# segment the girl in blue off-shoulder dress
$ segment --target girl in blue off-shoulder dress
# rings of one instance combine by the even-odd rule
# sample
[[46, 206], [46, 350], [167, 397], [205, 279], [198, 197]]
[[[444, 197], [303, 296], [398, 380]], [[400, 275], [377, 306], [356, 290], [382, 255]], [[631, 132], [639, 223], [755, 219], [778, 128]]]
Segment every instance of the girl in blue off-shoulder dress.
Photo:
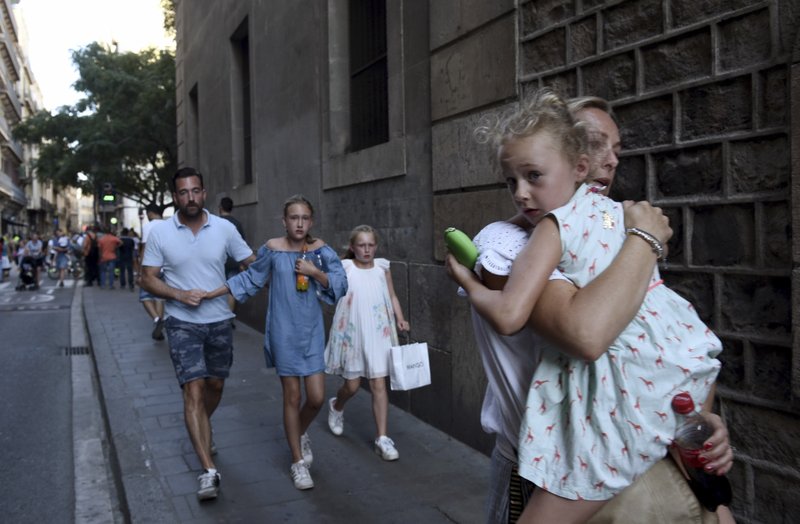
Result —
[[[264, 350], [267, 367], [275, 367], [280, 378], [283, 392], [283, 417], [285, 433], [292, 455], [291, 475], [296, 489], [310, 489], [314, 486], [309, 469], [313, 460], [310, 441], [306, 431], [318, 413], [324, 401], [324, 369], [325, 331], [320, 300], [333, 305], [347, 292], [347, 281], [343, 267], [335, 251], [320, 239], [311, 237], [310, 232], [313, 225], [313, 208], [310, 201], [296, 194], [284, 203], [283, 223], [286, 230], [286, 236], [270, 239], [258, 250], [256, 260], [243, 272], [229, 279], [222, 293], [229, 291], [237, 301], [243, 302], [269, 283], [269, 294], [266, 320]], [[305, 386], [305, 401], [302, 405], [301, 380]]]

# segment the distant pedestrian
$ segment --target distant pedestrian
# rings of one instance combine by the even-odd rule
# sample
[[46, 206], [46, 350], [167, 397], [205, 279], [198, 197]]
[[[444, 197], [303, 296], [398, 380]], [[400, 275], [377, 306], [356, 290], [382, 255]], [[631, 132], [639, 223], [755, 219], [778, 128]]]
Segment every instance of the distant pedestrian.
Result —
[[389, 376], [390, 348], [398, 343], [397, 329], [408, 332], [410, 327], [404, 316], [393, 286], [389, 260], [375, 257], [378, 242], [377, 233], [370, 225], [360, 225], [351, 232], [348, 251], [342, 263], [347, 277], [348, 291], [344, 298], [338, 302], [325, 352], [326, 372], [342, 376], [345, 380], [336, 395], [328, 400], [328, 426], [336, 436], [343, 433], [345, 403], [356, 394], [360, 386], [362, 377], [367, 378], [372, 396], [372, 409], [377, 431], [374, 446], [375, 452], [387, 461], [398, 460], [399, 454], [392, 439], [387, 436], [388, 396], [385, 377]]
[[183, 392], [185, 424], [198, 459], [204, 471], [199, 476], [198, 500], [216, 499], [220, 485], [220, 475], [212, 458], [214, 451], [210, 419], [221, 399], [225, 380], [228, 376], [233, 357], [231, 319], [232, 315], [224, 298], [208, 298], [206, 290], [224, 287], [224, 260], [229, 255], [246, 265], [255, 257], [232, 224], [204, 210], [206, 193], [201, 174], [191, 167], [184, 167], [172, 177], [172, 196], [177, 210], [172, 219], [158, 222], [149, 233], [142, 265], [142, 287], [153, 295], [165, 298], [167, 318], [165, 326], [176, 376]]
[[[155, 340], [163, 340], [164, 310], [164, 303], [162, 298], [153, 295], [142, 287], [140, 287], [139, 301], [141, 302], [145, 310], [151, 318], [153, 322], [153, 327], [151, 336]], [[153, 203], [146, 205], [146, 214], [148, 221], [142, 226], [142, 237], [139, 243], [139, 255], [138, 259], [139, 273], [139, 280], [142, 276], [142, 262], [145, 251], [146, 243], [152, 228], [163, 220], [161, 208], [157, 205]]]
[[64, 281], [69, 265], [69, 259], [71, 247], [69, 238], [62, 230], [58, 229], [55, 234], [53, 247], [55, 255], [55, 267], [58, 272], [58, 287], [64, 287]]
[[[256, 260], [243, 272], [228, 280], [226, 285], [211, 292], [208, 296], [220, 296], [229, 292], [240, 302], [254, 295], [265, 285], [269, 286], [264, 348], [267, 367], [275, 367], [280, 378], [283, 392], [283, 419], [286, 436], [292, 456], [291, 473], [295, 488], [303, 490], [314, 486], [309, 470], [313, 459], [310, 440], [306, 432], [324, 402], [324, 357], [325, 333], [320, 300], [333, 304], [347, 292], [347, 280], [341, 263], [335, 252], [320, 239], [311, 237], [310, 232], [313, 225], [313, 206], [304, 196], [296, 195], [284, 202], [283, 223], [287, 235], [269, 240], [258, 251]], [[305, 403], [301, 405], [303, 382], [305, 386]]]
[[46, 242], [46, 261], [45, 265], [49, 268], [50, 267], [55, 267], [55, 261], [56, 255], [55, 244], [57, 237], [59, 234], [58, 228]]
[[9, 254], [11, 250], [10, 244], [6, 242], [5, 236], [0, 236], [0, 282], [3, 282], [9, 275], [11, 264]]
[[89, 287], [93, 286], [94, 281], [97, 280], [99, 285], [99, 251], [97, 243], [97, 235], [94, 227], [91, 226], [86, 229], [86, 235], [83, 241], [82, 247], [85, 269], [85, 286]]
[[[233, 200], [229, 197], [224, 197], [220, 200], [219, 211], [219, 216], [231, 222], [236, 228], [242, 238], [246, 241], [246, 237], [241, 222], [231, 214], [234, 206]], [[241, 269], [240, 265], [229, 256], [225, 264], [226, 280], [239, 273]], [[227, 295], [228, 304], [231, 311], [235, 312], [236, 301], [232, 295]], [[232, 326], [235, 327], [235, 325], [232, 320]]]
[[46, 255], [44, 249], [45, 247], [37, 232], [33, 232], [30, 237], [24, 248], [24, 255], [29, 256], [33, 259], [34, 269], [34, 284], [32, 288], [34, 290], [39, 289], [40, 274], [40, 270], [44, 265]]
[[120, 288], [124, 290], [127, 286], [132, 292], [135, 286], [133, 269], [134, 259], [135, 241], [130, 235], [130, 230], [127, 228], [123, 228], [120, 239], [121, 243], [118, 250], [118, 261], [120, 284]]
[[121, 240], [110, 230], [104, 229], [104, 234], [98, 239], [97, 243], [99, 251], [99, 264], [100, 288], [107, 287], [112, 290], [114, 289], [115, 273], [115, 269], [117, 261], [117, 250], [122, 244]]

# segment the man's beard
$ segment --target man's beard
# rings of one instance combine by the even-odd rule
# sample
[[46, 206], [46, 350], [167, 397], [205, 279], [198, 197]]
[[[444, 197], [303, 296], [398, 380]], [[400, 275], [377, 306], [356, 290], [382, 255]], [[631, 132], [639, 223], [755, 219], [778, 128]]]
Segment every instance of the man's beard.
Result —
[[203, 208], [201, 204], [195, 202], [194, 205], [187, 205], [180, 208], [181, 213], [188, 217], [192, 217], [192, 218], [197, 216], [201, 213]]

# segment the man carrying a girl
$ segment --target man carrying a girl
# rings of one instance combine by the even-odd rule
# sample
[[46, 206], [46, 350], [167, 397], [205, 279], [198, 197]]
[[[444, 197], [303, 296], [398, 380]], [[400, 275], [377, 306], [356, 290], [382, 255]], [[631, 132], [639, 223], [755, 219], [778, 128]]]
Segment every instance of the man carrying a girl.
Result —
[[[510, 328], [499, 319], [510, 312], [499, 302], [491, 303], [475, 278], [449, 259], [448, 268], [471, 293], [471, 302], [488, 318], [495, 321], [489, 326], [481, 316], [473, 313], [477, 339], [490, 381], [482, 417], [484, 427], [498, 434], [497, 447], [493, 455], [493, 491], [489, 522], [507, 522], [509, 465], [513, 466], [517, 447], [515, 430], [519, 430], [527, 384], [539, 358], [534, 352], [548, 350], [533, 333], [525, 330], [511, 337], [502, 337], [492, 326], [508, 333], [516, 332], [533, 312], [531, 320], [538, 333], [557, 343], [564, 351], [582, 359], [599, 359], [636, 312], [647, 289], [656, 259], [649, 244], [632, 237], [619, 247], [618, 259], [596, 280], [583, 283], [580, 292], [556, 270], [538, 300], [525, 297], [537, 307], [522, 308], [524, 320], [514, 319]], [[495, 133], [504, 172], [521, 213], [509, 221], [488, 226], [475, 238], [481, 254], [478, 265], [485, 284], [496, 289], [502, 288], [512, 262], [525, 244], [530, 230], [545, 214], [568, 201], [571, 189], [565, 181], [560, 194], [556, 189], [558, 178], [577, 174], [581, 180], [590, 171], [601, 187], [592, 190], [606, 192], [613, 181], [619, 147], [618, 130], [599, 99], [576, 100], [571, 110], [596, 128], [591, 140], [604, 147], [588, 148], [588, 136], [581, 139], [566, 113], [566, 105], [543, 92], [524, 103], [520, 111], [485, 131]], [[624, 227], [637, 227], [666, 241], [671, 233], [660, 211], [640, 202], [625, 209]], [[557, 395], [541, 399], [534, 394], [551, 382], [557, 388], [577, 388], [572, 402], [579, 401], [586, 385], [568, 381], [568, 374], [557, 378], [548, 376], [532, 383], [526, 413], [540, 411], [549, 413], [549, 401], [558, 406]], [[717, 419], [717, 431], [710, 440], [711, 448], [707, 453], [710, 468], [724, 474], [730, 467], [731, 456], [727, 441], [727, 434]], [[550, 426], [535, 420], [518, 445], [529, 444], [538, 438], [541, 442], [570, 422], [572, 429], [590, 424], [592, 413], [583, 420], [550, 421]], [[547, 521], [548, 500], [542, 501], [542, 494], [552, 496], [546, 490], [565, 485], [577, 462], [572, 455], [574, 467], [554, 482], [542, 483], [545, 490], [537, 490], [538, 499], [524, 516]], [[575, 521], [584, 521], [600, 506], [587, 503], [588, 511], [574, 511]], [[566, 518], [574, 508], [556, 501], [560, 519]], [[705, 379], [713, 381], [715, 367], [709, 355], [710, 370]], [[555, 446], [554, 464], [566, 450]], [[535, 465], [545, 460], [543, 455], [529, 457]], [[621, 210], [607, 220], [622, 222]], [[569, 262], [582, 255], [576, 250], [569, 253]], [[579, 363], [557, 361], [562, 365], [576, 367]], [[586, 160], [571, 162], [570, 153], [573, 159], [583, 154]], [[588, 451], [580, 462], [589, 464]], [[568, 230], [571, 224], [564, 222], [563, 229]], [[582, 228], [579, 236], [589, 236]], [[593, 485], [604, 486], [602, 479]], [[538, 277], [546, 282], [545, 274]]]

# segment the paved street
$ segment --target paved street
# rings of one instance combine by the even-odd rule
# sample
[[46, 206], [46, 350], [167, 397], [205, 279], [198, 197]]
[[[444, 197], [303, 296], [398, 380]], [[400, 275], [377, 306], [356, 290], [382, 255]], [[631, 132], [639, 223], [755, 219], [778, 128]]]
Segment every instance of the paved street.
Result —
[[[73, 459], [71, 401], [71, 357], [65, 350], [69, 343], [69, 315], [74, 290], [54, 288], [55, 282], [44, 278], [40, 291], [14, 291], [16, 280], [15, 276], [0, 285], [0, 345], [3, 361], [3, 378], [0, 382], [0, 396], [3, 400], [3, 407], [0, 411], [0, 443], [3, 465], [0, 469], [0, 505], [4, 522], [30, 522], [51, 523], [63, 522], [63, 515], [73, 514]], [[40, 495], [48, 492], [47, 504], [43, 504]]]
[[[223, 400], [212, 421], [219, 453], [215, 459], [222, 476], [222, 492], [216, 501], [199, 504], [196, 499], [198, 464], [183, 425], [182, 402], [165, 341], [155, 342], [150, 338], [151, 322], [138, 302], [138, 292], [81, 288], [85, 316], [119, 470], [123, 495], [120, 505], [133, 522], [364, 522], [468, 523], [481, 522], [489, 469], [488, 458], [394, 407], [390, 407], [390, 434], [402, 455], [398, 462], [385, 463], [372, 451], [373, 425], [368, 393], [362, 391], [347, 405], [345, 435], [335, 438], [327, 428], [326, 412], [322, 412], [309, 430], [315, 455], [312, 471], [315, 487], [305, 493], [294, 489], [289, 473], [290, 457], [283, 432], [281, 388], [274, 370], [265, 370], [262, 353], [262, 334], [237, 321], [234, 364]], [[326, 385], [327, 396], [332, 395], [340, 382], [329, 376]]]

